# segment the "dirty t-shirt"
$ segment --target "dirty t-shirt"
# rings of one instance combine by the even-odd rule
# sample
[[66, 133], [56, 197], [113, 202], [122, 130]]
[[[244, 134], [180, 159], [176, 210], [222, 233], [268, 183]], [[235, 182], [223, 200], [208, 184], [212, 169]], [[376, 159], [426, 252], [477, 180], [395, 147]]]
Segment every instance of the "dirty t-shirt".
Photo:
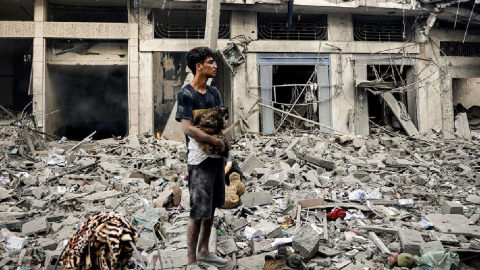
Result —
[[[189, 83], [180, 90], [177, 96], [177, 110], [175, 118], [179, 123], [183, 119], [188, 119], [193, 121], [193, 111], [199, 109], [207, 109], [217, 107], [223, 107], [223, 103], [219, 92], [217, 88], [212, 86], [206, 86], [206, 93], [202, 94], [196, 91]], [[218, 158], [222, 157], [219, 155], [214, 155], [208, 156], [204, 151], [200, 149], [196, 140], [188, 136], [186, 137], [187, 147], [187, 161], [189, 165], [197, 165], [204, 161], [207, 157]]]

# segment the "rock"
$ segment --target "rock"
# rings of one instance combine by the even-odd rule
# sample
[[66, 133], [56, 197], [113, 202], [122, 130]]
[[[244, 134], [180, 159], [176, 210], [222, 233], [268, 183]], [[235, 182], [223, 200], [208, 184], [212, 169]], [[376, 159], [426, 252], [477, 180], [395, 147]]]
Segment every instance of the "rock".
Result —
[[302, 256], [308, 259], [312, 258], [314, 254], [318, 251], [319, 246], [319, 242], [321, 238], [312, 228], [309, 224], [304, 224], [294, 233], [293, 239], [292, 246], [294, 250], [299, 252]]

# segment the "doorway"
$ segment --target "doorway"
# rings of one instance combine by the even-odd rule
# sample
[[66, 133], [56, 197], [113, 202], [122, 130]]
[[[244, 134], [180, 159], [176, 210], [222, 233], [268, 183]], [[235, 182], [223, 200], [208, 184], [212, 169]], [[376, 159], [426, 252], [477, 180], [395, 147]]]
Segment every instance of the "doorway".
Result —
[[[321, 131], [330, 132], [331, 122], [331, 93], [329, 79], [329, 72], [330, 66], [329, 55], [317, 54], [287, 54], [266, 53], [258, 55], [258, 60], [260, 75], [260, 79], [261, 99], [263, 104], [269, 107], [262, 106], [261, 115], [261, 128], [263, 133], [273, 133], [281, 130], [285, 128], [314, 129], [320, 128]], [[315, 123], [321, 124], [321, 127]]]

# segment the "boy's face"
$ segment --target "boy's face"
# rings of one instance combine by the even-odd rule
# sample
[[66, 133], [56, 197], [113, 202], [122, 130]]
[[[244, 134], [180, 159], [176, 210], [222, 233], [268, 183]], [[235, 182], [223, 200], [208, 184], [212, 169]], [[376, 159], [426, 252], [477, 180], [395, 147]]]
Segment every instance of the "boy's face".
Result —
[[205, 60], [197, 64], [197, 72], [199, 72], [200, 71], [202, 75], [205, 75], [206, 77], [211, 78], [215, 77], [217, 72], [217, 65], [215, 61], [212, 56], [207, 56]]

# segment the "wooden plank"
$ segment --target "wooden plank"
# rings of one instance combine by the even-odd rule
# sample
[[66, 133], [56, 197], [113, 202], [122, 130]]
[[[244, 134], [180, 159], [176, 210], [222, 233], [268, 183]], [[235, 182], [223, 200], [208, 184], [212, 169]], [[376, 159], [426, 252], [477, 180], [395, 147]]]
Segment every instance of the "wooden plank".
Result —
[[319, 198], [321, 199], [307, 199], [298, 201], [298, 204], [301, 205], [302, 208], [308, 208], [323, 205], [325, 205], [325, 202], [323, 198]]
[[382, 94], [383, 99], [385, 100], [398, 120], [409, 136], [412, 136], [420, 134], [419, 133], [417, 129], [411, 120], [406, 121], [402, 119], [401, 118], [401, 110], [397, 100], [395, 98], [390, 92], [385, 92], [387, 93]]

